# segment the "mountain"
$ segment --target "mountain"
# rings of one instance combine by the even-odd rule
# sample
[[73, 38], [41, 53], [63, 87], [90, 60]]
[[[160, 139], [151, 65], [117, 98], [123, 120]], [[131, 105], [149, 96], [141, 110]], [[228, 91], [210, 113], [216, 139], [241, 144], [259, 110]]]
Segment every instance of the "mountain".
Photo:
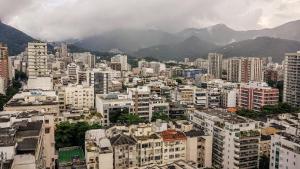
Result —
[[161, 60], [170, 60], [168, 59], [180, 60], [184, 57], [194, 58], [207, 56], [207, 52], [213, 51], [219, 47], [215, 45], [215, 44], [204, 41], [195, 36], [192, 36], [181, 42], [167, 45], [159, 45], [147, 48], [145, 48], [138, 50], [139, 51], [133, 53], [133, 55], [139, 57], [139, 56], [146, 57], [152, 57]]
[[16, 55], [24, 51], [26, 47], [28, 42], [33, 41], [34, 41], [34, 39], [26, 34], [12, 27], [5, 24], [0, 21], [0, 42], [2, 42], [8, 45], [9, 49], [9, 55]]
[[266, 57], [270, 56], [273, 57], [273, 61], [277, 62], [281, 62], [284, 58], [284, 54], [290, 52], [295, 52], [299, 50], [300, 48], [300, 42], [298, 41], [288, 40], [276, 38], [264, 37], [258, 37], [256, 38], [232, 43], [228, 45], [222, 47], [215, 51], [223, 54], [225, 58], [236, 56], [258, 57]]
[[131, 52], [136, 51], [140, 49], [156, 45], [167, 44], [171, 43], [178, 42], [183, 39], [179, 39], [176, 35], [169, 33], [157, 30], [113, 30], [115, 31], [105, 32], [100, 35], [86, 38], [75, 43], [77, 46], [88, 49], [92, 50], [103, 51], [108, 51], [115, 48], [125, 52]]
[[296, 21], [289, 22], [287, 23], [274, 28], [263, 29], [257, 30], [237, 31], [230, 28], [223, 24], [218, 24], [210, 27], [198, 29], [194, 28], [186, 29], [178, 33], [178, 37], [179, 36], [183, 38], [187, 38], [191, 36], [196, 36], [201, 39], [205, 39], [207, 41], [220, 45], [225, 45], [230, 43], [249, 39], [253, 39], [257, 37], [267, 36], [270, 37], [285, 39], [291, 40], [295, 40], [299, 41], [300, 37], [300, 20], [296, 20]]

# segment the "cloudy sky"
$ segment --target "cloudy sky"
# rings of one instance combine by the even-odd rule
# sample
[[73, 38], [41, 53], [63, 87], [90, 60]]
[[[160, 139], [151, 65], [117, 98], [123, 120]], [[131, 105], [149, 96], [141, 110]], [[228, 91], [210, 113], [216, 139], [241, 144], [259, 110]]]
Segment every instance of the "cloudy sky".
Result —
[[230, 27], [238, 30], [255, 29], [273, 27], [289, 21], [300, 19], [300, 0], [0, 0], [0, 17], [3, 22], [19, 29], [36, 38], [47, 40], [62, 40], [72, 38], [81, 38], [107, 31], [121, 28], [124, 29], [159, 29], [170, 32], [179, 31], [183, 29], [192, 27], [199, 28], [219, 23], [224, 23]]

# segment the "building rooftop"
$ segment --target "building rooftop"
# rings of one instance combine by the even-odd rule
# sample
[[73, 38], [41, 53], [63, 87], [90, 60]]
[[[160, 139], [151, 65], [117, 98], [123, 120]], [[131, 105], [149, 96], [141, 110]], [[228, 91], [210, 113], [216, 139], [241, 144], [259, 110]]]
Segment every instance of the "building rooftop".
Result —
[[38, 143], [38, 138], [24, 138], [22, 141], [17, 143], [17, 147], [16, 150], [18, 154], [28, 153], [29, 152], [34, 153], [36, 149], [36, 147]]
[[193, 137], [204, 136], [205, 134], [206, 133], [202, 130], [191, 130], [187, 132], [185, 132], [185, 135], [188, 137]]
[[110, 139], [111, 144], [115, 146], [118, 145], [123, 145], [128, 144], [133, 145], [137, 143], [135, 139], [130, 136], [124, 135], [125, 134], [120, 134], [111, 138]]
[[300, 145], [300, 136], [295, 136], [295, 135], [284, 132], [277, 132], [279, 133], [275, 133], [277, 134], [284, 137], [284, 139]]
[[233, 124], [245, 123], [252, 122], [254, 121], [250, 119], [249, 119], [239, 116], [238, 115], [234, 113], [230, 113], [224, 110], [214, 109], [210, 109], [206, 110], [200, 110], [203, 112], [211, 116], [214, 116], [219, 118], [225, 121], [226, 122]]
[[167, 129], [169, 130], [166, 130], [162, 132], [161, 131], [161, 135], [163, 139], [163, 141], [171, 141], [182, 140], [186, 140], [186, 137], [184, 133], [182, 132], [171, 129]]
[[30, 137], [39, 136], [43, 123], [43, 121], [27, 122], [29, 121], [23, 121], [19, 123], [15, 123], [14, 125], [17, 129], [17, 138], [28, 137]]

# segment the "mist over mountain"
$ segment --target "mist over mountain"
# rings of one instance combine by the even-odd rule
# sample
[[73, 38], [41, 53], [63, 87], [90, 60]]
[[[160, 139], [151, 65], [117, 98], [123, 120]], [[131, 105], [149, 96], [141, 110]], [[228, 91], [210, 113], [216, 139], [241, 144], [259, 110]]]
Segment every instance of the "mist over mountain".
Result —
[[[272, 56], [274, 61], [278, 62], [283, 61], [284, 53], [289, 52], [294, 52], [300, 50], [300, 42], [296, 41], [300, 39], [300, 21], [296, 20], [271, 29], [267, 29], [243, 31], [237, 31], [230, 28], [223, 24], [218, 24], [210, 27], [198, 29], [193, 28], [187, 29], [177, 33], [170, 33], [158, 30], [116, 30], [104, 33], [97, 36], [85, 38], [81, 40], [72, 40], [73, 45], [86, 50], [93, 51], [106, 52], [114, 48], [118, 49], [136, 57], [152, 57], [161, 60], [167, 60], [172, 59], [177, 60], [181, 60], [186, 57], [195, 58], [201, 57], [205, 58], [209, 52], [218, 52], [224, 54], [225, 57], [242, 56], [251, 56], [265, 57]], [[0, 42], [8, 43], [10, 55], [15, 55], [20, 53], [25, 50], [27, 43], [36, 40], [21, 31], [0, 22]]]
[[141, 57], [151, 57], [156, 58], [160, 60], [171, 60], [169, 59], [180, 60], [186, 57], [193, 58], [202, 57], [206, 57], [208, 52], [212, 52], [218, 48], [218, 46], [212, 43], [202, 40], [195, 36], [192, 36], [181, 42], [173, 44], [165, 45], [159, 45], [147, 48], [145, 48], [141, 49], [136, 52], [133, 53], [134, 56]]
[[300, 48], [300, 42], [298, 41], [289, 40], [276, 38], [266, 37], [256, 37], [258, 38], [246, 40], [238, 42], [235, 42], [217, 49], [216, 52], [221, 53], [223, 54], [225, 58], [237, 56], [258, 57], [267, 57], [271, 56], [275, 62], [281, 62], [284, 58], [285, 53], [298, 51]]
[[107, 32], [97, 36], [87, 38], [79, 41], [74, 44], [76, 45], [85, 48], [93, 50], [104, 51], [109, 51], [110, 49], [117, 48], [122, 51], [129, 52], [133, 52], [138, 50], [142, 48], [150, 47], [150, 46], [166, 44], [174, 43], [178, 42], [182, 40], [181, 38], [173, 34], [165, 32], [158, 30], [116, 30]]
[[199, 29], [192, 28], [190, 29], [186, 29], [180, 32], [179, 31], [179, 36], [186, 38], [192, 36], [196, 36], [201, 39], [205, 39], [207, 41], [217, 44], [222, 45], [226, 45], [230, 43], [249, 39], [253, 39], [257, 37], [260, 37], [265, 36], [284, 39], [293, 40], [299, 41], [300, 37], [300, 20], [296, 20], [296, 21], [289, 22], [274, 28], [257, 30], [237, 31], [230, 28], [223, 24], [220, 24], [205, 28]]

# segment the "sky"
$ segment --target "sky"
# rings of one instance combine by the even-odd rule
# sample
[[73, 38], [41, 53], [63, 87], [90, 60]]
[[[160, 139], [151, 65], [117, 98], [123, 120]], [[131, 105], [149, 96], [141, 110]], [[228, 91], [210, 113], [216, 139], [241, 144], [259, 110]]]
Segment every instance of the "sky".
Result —
[[16, 28], [38, 39], [52, 41], [71, 39], [79, 39], [103, 33], [104, 32], [117, 29], [156, 29], [171, 32], [175, 32], [180, 31], [186, 28], [200, 28], [222, 23], [236, 30], [243, 30], [267, 28], [274, 27], [287, 22], [300, 19], [300, 0], [0, 0], [0, 18], [3, 22]]

